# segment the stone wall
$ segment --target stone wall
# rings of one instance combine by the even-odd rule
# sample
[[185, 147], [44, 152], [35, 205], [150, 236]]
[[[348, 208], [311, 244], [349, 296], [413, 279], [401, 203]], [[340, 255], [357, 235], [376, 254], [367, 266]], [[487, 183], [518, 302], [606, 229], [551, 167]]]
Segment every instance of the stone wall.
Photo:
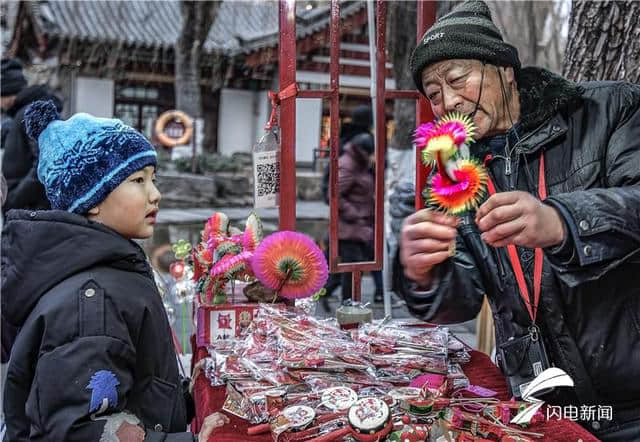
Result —
[[214, 207], [218, 205], [216, 180], [212, 177], [174, 172], [159, 172], [157, 175], [157, 185], [162, 195], [162, 207], [170, 208]]
[[309, 171], [298, 171], [296, 179], [297, 183], [297, 199], [304, 201], [320, 201], [324, 200], [322, 189], [322, 178], [323, 174], [321, 173]]
[[[247, 167], [235, 172], [211, 172], [204, 175], [197, 175], [172, 171], [160, 171], [157, 175], [157, 185], [163, 195], [162, 206], [168, 208], [226, 207], [247, 207], [253, 205], [253, 171], [251, 167]], [[323, 201], [322, 188], [322, 174], [308, 171], [298, 171], [297, 176], [297, 199], [304, 201]]]

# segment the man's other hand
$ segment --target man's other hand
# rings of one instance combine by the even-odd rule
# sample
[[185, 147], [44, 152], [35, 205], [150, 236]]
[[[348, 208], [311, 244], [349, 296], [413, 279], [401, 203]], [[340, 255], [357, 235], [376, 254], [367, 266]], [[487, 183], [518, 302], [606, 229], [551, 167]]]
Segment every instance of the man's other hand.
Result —
[[494, 247], [503, 247], [510, 244], [530, 248], [543, 248], [558, 245], [563, 241], [566, 234], [564, 222], [557, 210], [550, 206], [544, 204], [530, 193], [519, 191], [495, 193], [477, 209], [475, 221], [482, 234], [482, 238], [485, 242]]
[[455, 241], [457, 233], [458, 218], [428, 209], [423, 209], [407, 217], [403, 225], [401, 235], [401, 249], [400, 260], [404, 268], [405, 275], [423, 288], [429, 288], [431, 284], [433, 267], [449, 258], [455, 252]]

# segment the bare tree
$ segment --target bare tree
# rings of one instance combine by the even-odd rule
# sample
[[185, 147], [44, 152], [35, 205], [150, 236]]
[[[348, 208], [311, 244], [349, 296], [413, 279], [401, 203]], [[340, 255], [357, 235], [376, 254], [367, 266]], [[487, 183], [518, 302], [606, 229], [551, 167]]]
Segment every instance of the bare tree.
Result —
[[441, 17], [451, 11], [457, 4], [461, 3], [461, 1], [447, 0], [442, 1], [442, 0], [437, 2], [437, 7], [436, 14], [437, 18]]
[[[416, 32], [417, 6], [415, 1], [401, 2], [388, 2], [387, 17], [387, 34], [389, 55], [393, 66], [393, 73], [397, 89], [416, 89], [408, 65], [408, 61], [411, 54], [416, 45]], [[400, 149], [410, 149], [412, 145], [412, 135], [415, 128], [415, 100], [394, 100], [394, 118], [395, 126], [393, 135], [389, 145], [393, 148]]]
[[573, 1], [569, 29], [569, 38], [563, 70], [563, 74], [568, 78], [575, 81], [596, 80], [623, 80], [637, 83], [640, 82], [640, 2], [632, 1], [595, 2], [579, 0]]
[[222, 1], [203, 1], [183, 0], [179, 3], [182, 19], [182, 26], [178, 40], [175, 45], [175, 87], [176, 107], [194, 118], [203, 117], [200, 83], [201, 76], [200, 63], [207, 37], [221, 5]]
[[[417, 25], [417, 1], [394, 1], [388, 2], [387, 17], [387, 35], [389, 55], [393, 66], [393, 73], [397, 89], [404, 89], [409, 90], [416, 88], [408, 66], [408, 60], [416, 45]], [[415, 116], [415, 100], [394, 100], [394, 117], [395, 127], [389, 146], [398, 149], [412, 149], [412, 135], [416, 125]], [[437, 16], [439, 17], [449, 12], [460, 1], [438, 1], [437, 8]]]
[[562, 67], [563, 51], [566, 39], [563, 29], [567, 21], [568, 11], [562, 1], [495, 1], [488, 2], [494, 21], [503, 34], [503, 38], [518, 49], [520, 59], [523, 66], [540, 66], [559, 73]]

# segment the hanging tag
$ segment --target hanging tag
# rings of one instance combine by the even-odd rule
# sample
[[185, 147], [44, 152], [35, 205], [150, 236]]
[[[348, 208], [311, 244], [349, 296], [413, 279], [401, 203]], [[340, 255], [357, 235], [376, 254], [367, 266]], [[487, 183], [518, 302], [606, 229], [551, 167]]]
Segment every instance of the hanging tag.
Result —
[[253, 151], [254, 191], [254, 208], [274, 208], [279, 206], [280, 184], [279, 141], [275, 129], [269, 128], [265, 133], [261, 139], [255, 145]]

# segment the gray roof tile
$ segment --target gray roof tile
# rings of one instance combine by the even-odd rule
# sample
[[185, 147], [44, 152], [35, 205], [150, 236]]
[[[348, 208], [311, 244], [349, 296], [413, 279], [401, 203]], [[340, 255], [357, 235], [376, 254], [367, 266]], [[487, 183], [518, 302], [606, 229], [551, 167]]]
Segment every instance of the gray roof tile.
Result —
[[[28, 2], [39, 29], [48, 35], [90, 41], [104, 41], [127, 45], [172, 47], [177, 39], [181, 23], [179, 0], [123, 1], [105, 0], [89, 1], [46, 1]], [[229, 53], [250, 52], [266, 46], [276, 46], [278, 41], [278, 1], [250, 0], [239, 1], [227, 0], [222, 4], [205, 44], [205, 50], [209, 52], [218, 51]], [[297, 33], [301, 38], [327, 26], [329, 18], [329, 6], [321, 5], [309, 11], [301, 7], [297, 14], [298, 18]], [[341, 9], [343, 17], [364, 8], [364, 2], [347, 2]]]

